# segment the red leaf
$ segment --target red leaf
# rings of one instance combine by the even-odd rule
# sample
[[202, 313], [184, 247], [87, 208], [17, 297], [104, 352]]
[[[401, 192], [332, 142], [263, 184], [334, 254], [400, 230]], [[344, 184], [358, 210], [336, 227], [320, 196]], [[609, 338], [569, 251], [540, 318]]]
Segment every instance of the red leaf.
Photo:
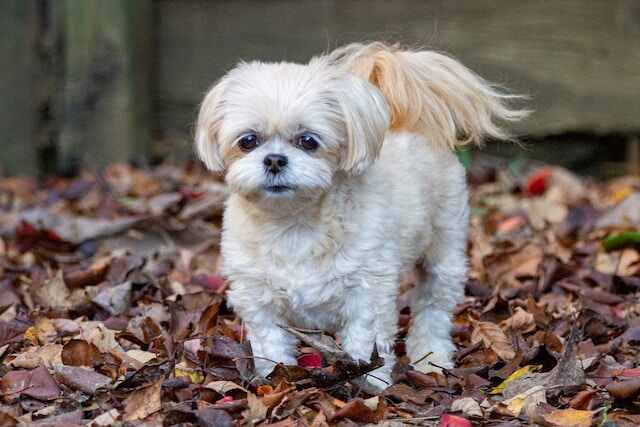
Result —
[[617, 376], [624, 377], [640, 377], [640, 368], [626, 368], [617, 373]]
[[448, 414], [441, 415], [440, 421], [437, 427], [473, 427], [470, 421], [462, 417], [457, 416]]
[[306, 368], [322, 368], [322, 356], [318, 353], [312, 352], [314, 353], [305, 353], [300, 355], [297, 360], [298, 362], [298, 366]]
[[553, 172], [550, 168], [543, 168], [534, 172], [527, 180], [525, 186], [524, 191], [527, 196], [538, 196], [544, 194], [548, 186], [551, 177]]

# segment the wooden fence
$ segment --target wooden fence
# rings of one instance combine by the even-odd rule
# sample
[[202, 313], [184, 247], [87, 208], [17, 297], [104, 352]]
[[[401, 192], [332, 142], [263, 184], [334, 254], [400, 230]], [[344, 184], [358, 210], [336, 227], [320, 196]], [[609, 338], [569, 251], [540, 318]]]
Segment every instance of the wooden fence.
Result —
[[581, 0], [543, 1], [482, 0], [464, 1], [416, 0], [154, 0], [3, 0], [0, 4], [0, 136], [3, 147], [0, 166], [7, 173], [69, 172], [80, 167], [97, 167], [113, 161], [142, 160], [157, 156], [185, 159], [191, 155], [190, 134], [198, 103], [211, 83], [240, 59], [301, 60], [348, 41], [379, 39], [429, 47], [450, 52], [485, 77], [531, 96], [530, 106], [537, 112], [515, 130], [532, 137], [568, 133], [633, 136], [640, 133], [640, 2], [633, 0]]

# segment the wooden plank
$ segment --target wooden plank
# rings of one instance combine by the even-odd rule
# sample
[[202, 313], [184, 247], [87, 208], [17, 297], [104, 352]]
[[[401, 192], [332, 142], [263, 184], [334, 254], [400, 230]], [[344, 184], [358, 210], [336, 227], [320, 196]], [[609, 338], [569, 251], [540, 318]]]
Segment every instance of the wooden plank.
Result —
[[36, 107], [34, 101], [34, 87], [33, 83], [37, 65], [33, 45], [33, 3], [22, 0], [5, 0], [0, 3], [0, 91], [2, 101], [0, 101], [0, 138], [2, 150], [0, 157], [0, 172], [23, 175], [32, 174], [36, 171], [36, 154], [32, 138], [34, 133], [36, 118]]
[[155, 89], [157, 112], [153, 126], [169, 137], [176, 135], [181, 150], [189, 153], [189, 128], [202, 95], [214, 80], [241, 59], [286, 60], [304, 61], [314, 54], [346, 42], [379, 39], [429, 47], [451, 53], [488, 79], [533, 97], [527, 104], [537, 112], [516, 128], [518, 132], [535, 136], [573, 131], [598, 132], [632, 132], [640, 130], [640, 3], [634, 0], [579, 0], [514, 2], [510, 0], [441, 1], [435, 0], [314, 0], [257, 2], [249, 0], [221, 1], [184, 1], [158, 0], [157, 7], [156, 55], [158, 59], [158, 73]]
[[140, 153], [148, 153], [150, 144], [150, 98], [149, 94], [150, 68], [152, 4], [151, 0], [66, 0], [61, 3], [60, 16], [64, 26], [65, 64], [65, 78], [63, 96], [63, 121], [59, 145], [60, 168], [64, 170], [71, 170], [79, 166], [101, 166], [111, 162], [130, 160]]

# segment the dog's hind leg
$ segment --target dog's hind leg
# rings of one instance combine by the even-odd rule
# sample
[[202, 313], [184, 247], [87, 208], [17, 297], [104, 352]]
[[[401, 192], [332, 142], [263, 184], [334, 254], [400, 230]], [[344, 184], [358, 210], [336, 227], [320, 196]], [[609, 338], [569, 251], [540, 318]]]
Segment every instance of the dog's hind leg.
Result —
[[468, 224], [468, 204], [466, 187], [462, 186], [460, 191], [450, 196], [439, 212], [439, 220], [435, 221], [431, 242], [419, 267], [419, 277], [414, 301], [411, 308], [413, 321], [406, 343], [407, 353], [414, 367], [422, 372], [439, 371], [439, 367], [446, 368], [453, 367], [452, 358], [455, 348], [451, 338], [452, 322], [452, 312], [456, 304], [460, 302], [464, 294], [464, 287], [466, 272], [466, 244]]

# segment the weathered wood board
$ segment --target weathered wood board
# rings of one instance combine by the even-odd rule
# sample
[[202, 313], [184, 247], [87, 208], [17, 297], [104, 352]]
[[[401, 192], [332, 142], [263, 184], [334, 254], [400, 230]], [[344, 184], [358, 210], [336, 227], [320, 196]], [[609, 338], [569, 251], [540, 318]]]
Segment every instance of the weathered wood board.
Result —
[[[640, 134], [640, 0], [568, 0], [554, 1], [464, 0], [3, 0], [0, 4], [0, 172], [34, 174], [45, 163], [57, 163], [58, 171], [147, 157], [152, 152], [182, 160], [192, 155], [191, 128], [199, 103], [208, 86], [241, 59], [306, 61], [313, 55], [351, 41], [384, 40], [449, 52], [486, 78], [532, 98], [525, 104], [536, 112], [515, 129], [519, 134], [537, 136], [570, 132]], [[48, 156], [43, 148], [55, 145], [57, 156]]]
[[549, 1], [475, 0], [471, 1], [435, 0], [357, 0], [183, 1], [161, 0], [156, 2], [155, 56], [158, 66], [154, 92], [156, 111], [154, 126], [166, 135], [185, 134], [193, 122], [197, 105], [206, 89], [226, 70], [242, 59], [306, 61], [312, 55], [346, 42], [379, 39], [402, 42], [449, 52], [488, 79], [531, 97], [527, 105], [537, 112], [515, 129], [520, 133], [538, 135], [570, 131], [605, 132], [640, 131], [640, 0], [573, 0]]
[[36, 164], [35, 147], [32, 143], [36, 125], [36, 106], [34, 101], [35, 91], [34, 79], [36, 75], [36, 57], [33, 48], [33, 4], [22, 0], [3, 0], [0, 4], [0, 165], [0, 171], [8, 171], [12, 173], [31, 174], [35, 172]]
[[60, 18], [64, 31], [65, 59], [64, 81], [62, 85], [62, 125], [59, 143], [59, 162], [62, 170], [72, 169], [79, 164], [86, 166], [100, 166], [110, 162], [131, 160], [137, 155], [145, 155], [150, 149], [151, 137], [149, 88], [151, 80], [151, 24], [153, 16], [151, 0], [65, 0], [58, 2]]

